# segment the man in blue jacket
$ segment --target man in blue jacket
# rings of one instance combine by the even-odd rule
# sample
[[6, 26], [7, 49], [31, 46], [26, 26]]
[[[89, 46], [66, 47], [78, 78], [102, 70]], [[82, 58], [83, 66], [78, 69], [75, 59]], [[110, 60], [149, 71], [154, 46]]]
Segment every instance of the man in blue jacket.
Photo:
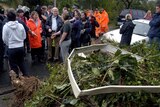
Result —
[[152, 20], [150, 21], [149, 26], [150, 24], [150, 29], [148, 33], [149, 41], [150, 44], [157, 44], [158, 45], [158, 49], [160, 49], [160, 3], [157, 3], [156, 7], [156, 11], [155, 15], [154, 15]]

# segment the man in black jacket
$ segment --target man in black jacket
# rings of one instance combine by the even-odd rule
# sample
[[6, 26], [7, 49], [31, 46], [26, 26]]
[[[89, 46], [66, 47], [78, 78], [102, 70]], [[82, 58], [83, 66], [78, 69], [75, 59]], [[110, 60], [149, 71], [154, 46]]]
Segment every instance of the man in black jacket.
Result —
[[156, 12], [149, 24], [150, 25], [150, 29], [148, 33], [149, 41], [150, 44], [155, 44], [156, 43], [157, 44], [159, 49], [160, 49], [160, 4], [159, 2], [156, 6]]
[[[48, 60], [52, 60], [53, 57], [52, 52], [52, 44], [53, 40], [51, 39], [51, 35], [56, 32], [60, 31], [61, 28], [63, 24], [62, 18], [59, 16], [59, 13], [58, 8], [54, 7], [52, 10], [52, 14], [47, 18], [46, 24], [46, 28], [48, 35], [47, 33], [48, 47]], [[59, 58], [59, 45], [60, 35], [59, 35], [55, 37], [54, 40], [55, 49], [54, 56], [54, 60], [58, 60]]]

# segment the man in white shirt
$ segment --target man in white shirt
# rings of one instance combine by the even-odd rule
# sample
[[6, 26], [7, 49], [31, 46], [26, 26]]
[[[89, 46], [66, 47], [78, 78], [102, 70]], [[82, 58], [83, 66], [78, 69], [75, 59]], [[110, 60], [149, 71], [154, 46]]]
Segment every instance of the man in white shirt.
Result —
[[[60, 35], [56, 36], [52, 41], [51, 36], [51, 35], [56, 32], [60, 30], [63, 24], [62, 18], [59, 16], [59, 13], [58, 8], [54, 7], [52, 10], [52, 15], [50, 15], [47, 19], [46, 24], [46, 28], [48, 32], [47, 36], [48, 34], [48, 60], [51, 60], [51, 62], [54, 57], [54, 60], [58, 60], [60, 55], [59, 53], [60, 49], [59, 51], [59, 45]], [[53, 58], [52, 51], [52, 44], [54, 41], [55, 49], [54, 56]]]
[[57, 30], [57, 24], [56, 17], [52, 17], [52, 30], [55, 31]]

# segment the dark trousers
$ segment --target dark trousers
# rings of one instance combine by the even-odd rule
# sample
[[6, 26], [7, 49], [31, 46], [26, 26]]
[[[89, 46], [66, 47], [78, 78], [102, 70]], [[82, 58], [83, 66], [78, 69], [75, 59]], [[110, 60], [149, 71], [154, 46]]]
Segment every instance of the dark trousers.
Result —
[[40, 60], [43, 58], [43, 48], [42, 47], [40, 48], [31, 48], [31, 54], [32, 60], [36, 60], [35, 59], [37, 55], [39, 61]]
[[77, 39], [71, 40], [71, 47], [70, 45], [71, 48], [70, 52], [75, 48], [81, 47], [81, 43], [80, 38], [75, 38]]
[[151, 37], [153, 38], [149, 38], [149, 42], [150, 46], [152, 46], [156, 45], [159, 51], [160, 49], [160, 37]]
[[9, 61], [10, 67], [12, 71], [13, 69], [14, 73], [15, 71], [18, 76], [19, 74], [19, 69], [23, 74], [23, 76], [28, 76], [28, 73], [25, 66], [24, 61], [24, 48], [22, 47], [20, 48], [18, 48], [8, 49]]
[[30, 50], [30, 46], [29, 42], [28, 33], [25, 40], [24, 41], [24, 45], [25, 43], [24, 48], [26, 49], [27, 47], [27, 52], [31, 51]]

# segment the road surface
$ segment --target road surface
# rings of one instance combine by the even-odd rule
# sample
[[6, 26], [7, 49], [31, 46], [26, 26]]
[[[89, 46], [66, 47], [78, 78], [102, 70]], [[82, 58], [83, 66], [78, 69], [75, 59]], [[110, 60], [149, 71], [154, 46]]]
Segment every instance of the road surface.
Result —
[[[0, 107], [6, 107], [10, 106], [8, 105], [11, 100], [12, 102], [13, 92], [14, 88], [12, 86], [10, 82], [10, 80], [8, 72], [9, 72], [8, 67], [5, 61], [5, 72], [0, 74]], [[49, 77], [49, 73], [47, 69], [47, 67], [45, 63], [38, 63], [32, 64], [30, 54], [27, 54], [26, 59], [25, 57], [25, 62], [30, 75], [35, 76], [42, 80], [47, 79]]]

